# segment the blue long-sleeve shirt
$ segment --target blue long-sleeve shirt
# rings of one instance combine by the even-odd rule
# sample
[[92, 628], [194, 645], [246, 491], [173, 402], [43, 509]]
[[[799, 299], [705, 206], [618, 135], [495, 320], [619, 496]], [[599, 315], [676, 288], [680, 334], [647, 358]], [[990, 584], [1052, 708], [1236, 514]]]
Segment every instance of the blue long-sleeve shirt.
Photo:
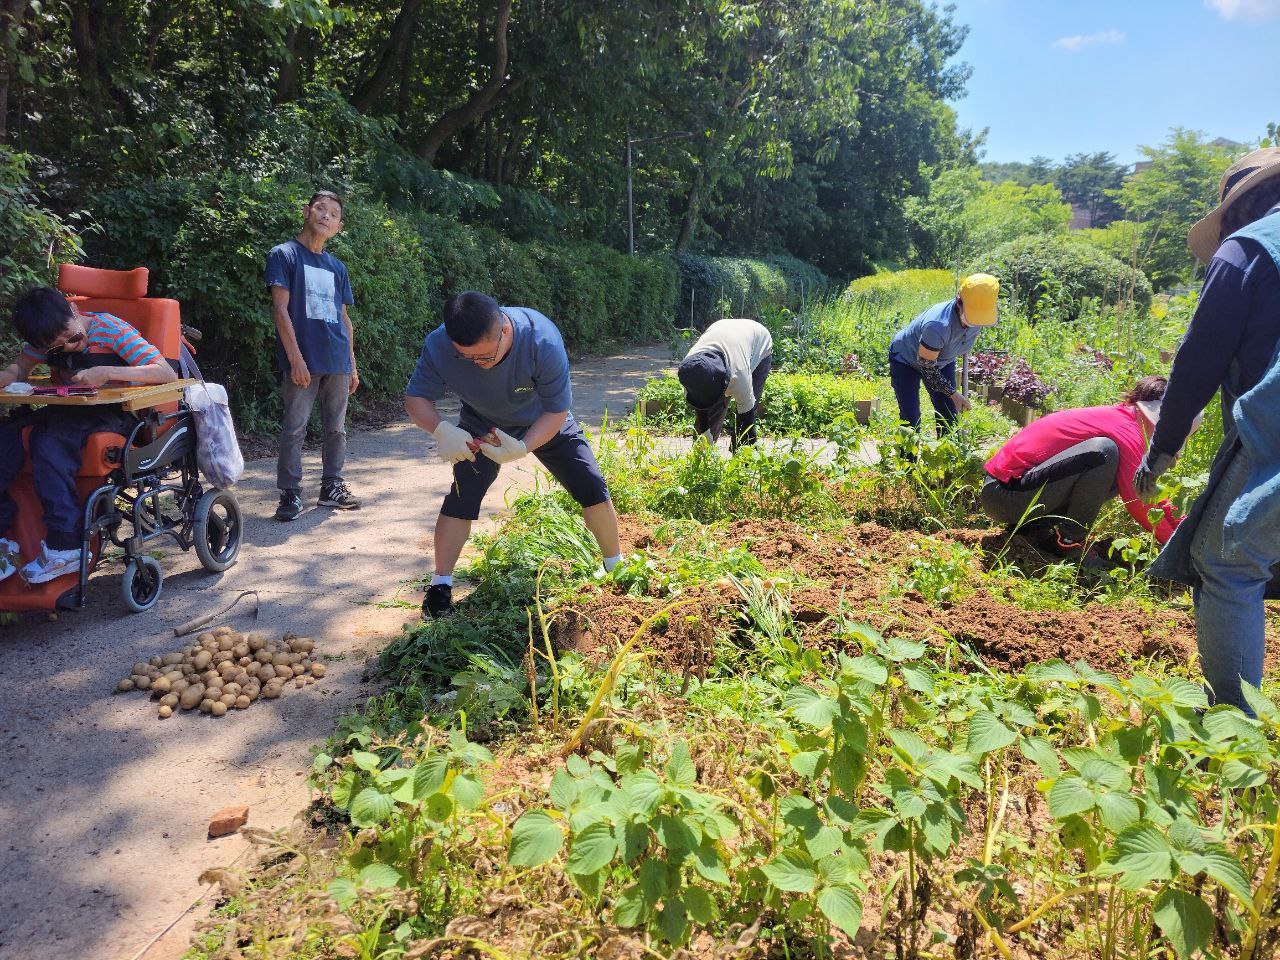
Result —
[[[1175, 455], [1185, 443], [1195, 416], [1204, 409], [1221, 386], [1238, 395], [1256, 386], [1267, 370], [1280, 341], [1280, 269], [1261, 244], [1250, 238], [1233, 238], [1223, 243], [1209, 264], [1201, 298], [1174, 361], [1151, 447]], [[1233, 360], [1239, 364], [1235, 377], [1230, 376]]]

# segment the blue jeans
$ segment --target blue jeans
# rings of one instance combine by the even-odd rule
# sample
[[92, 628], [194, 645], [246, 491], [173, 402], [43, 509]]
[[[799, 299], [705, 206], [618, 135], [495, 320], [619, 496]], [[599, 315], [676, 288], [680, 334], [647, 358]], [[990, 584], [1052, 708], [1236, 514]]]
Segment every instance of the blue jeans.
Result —
[[350, 374], [312, 374], [308, 387], [296, 386], [286, 371], [281, 382], [281, 391], [284, 409], [279, 447], [277, 487], [281, 490], [301, 490], [303, 481], [302, 462], [302, 447], [313, 409], [318, 399], [324, 436], [322, 450], [322, 482], [341, 480], [345, 463], [346, 441], [345, 419], [349, 395]]
[[9, 536], [17, 515], [17, 504], [7, 491], [26, 461], [21, 432], [31, 425], [30, 450], [33, 487], [41, 503], [46, 531], [45, 541], [52, 550], [79, 549], [82, 543], [83, 509], [76, 482], [85, 442], [91, 433], [101, 431], [128, 433], [132, 418], [112, 408], [88, 409], [82, 407], [46, 406], [29, 415], [19, 414], [0, 421], [0, 536]]
[[[900, 412], [900, 419], [914, 428], [918, 428], [922, 419], [919, 392], [924, 378], [919, 370], [890, 356], [890, 378]], [[937, 414], [936, 432], [941, 436], [948, 432], [958, 420], [958, 413], [949, 395], [928, 390], [929, 397]], [[956, 366], [954, 360], [939, 368], [941, 375], [952, 384], [954, 390]]]
[[1261, 686], [1265, 645], [1264, 595], [1270, 579], [1272, 566], [1280, 559], [1280, 530], [1260, 530], [1227, 554], [1223, 539], [1225, 515], [1244, 487], [1252, 463], [1243, 451], [1238, 451], [1204, 509], [1190, 546], [1191, 564], [1200, 581], [1193, 589], [1199, 653], [1212, 702], [1231, 704], [1249, 712], [1241, 691], [1240, 680]]

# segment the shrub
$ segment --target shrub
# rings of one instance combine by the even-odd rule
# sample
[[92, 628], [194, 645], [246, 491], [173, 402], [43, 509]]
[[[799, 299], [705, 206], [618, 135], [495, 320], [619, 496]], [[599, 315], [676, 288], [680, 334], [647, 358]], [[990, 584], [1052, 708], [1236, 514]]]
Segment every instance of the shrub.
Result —
[[775, 255], [762, 260], [736, 257], [715, 257], [681, 253], [675, 257], [680, 273], [678, 322], [700, 329], [725, 316], [758, 317], [763, 310], [779, 307], [798, 308], [806, 301], [820, 297], [828, 289], [829, 281], [817, 268], [791, 257]]
[[848, 285], [841, 299], [847, 301], [858, 299], [889, 302], [905, 299], [933, 304], [947, 299], [955, 294], [957, 278], [953, 271], [941, 269], [908, 269], [874, 274], [856, 279]]
[[1029, 315], [1036, 315], [1043, 299], [1049, 298], [1063, 309], [1067, 319], [1075, 319], [1080, 313], [1083, 298], [1093, 298], [1106, 305], [1123, 305], [1131, 303], [1144, 313], [1151, 306], [1152, 287], [1143, 273], [1100, 251], [1088, 243], [1071, 237], [1049, 236], [1026, 236], [1007, 242], [971, 262], [967, 272], [983, 271], [995, 274], [1001, 280], [1001, 294], [1015, 299], [1024, 304]]
[[0, 148], [0, 314], [6, 319], [2, 326], [7, 338], [9, 310], [18, 297], [30, 286], [50, 284], [55, 278], [55, 264], [79, 259], [80, 242], [74, 225], [46, 208], [40, 200], [28, 177], [33, 160], [29, 155]]
[[[679, 278], [670, 257], [631, 257], [597, 244], [518, 243], [491, 229], [468, 226], [420, 211], [399, 212], [357, 196], [348, 199], [343, 230], [330, 247], [349, 267], [356, 304], [352, 313], [363, 386], [356, 401], [387, 402], [400, 396], [419, 353], [424, 335], [437, 324], [445, 298], [469, 287], [489, 291], [503, 303], [531, 306], [544, 312], [560, 326], [571, 349], [598, 347], [603, 340], [665, 337], [670, 332]], [[143, 264], [152, 268], [152, 292], [182, 300], [184, 319], [204, 332], [200, 360], [207, 375], [235, 385], [232, 395], [242, 427], [251, 431], [274, 430], [280, 413], [273, 369], [275, 336], [262, 277], [266, 253], [272, 246], [296, 234], [310, 185], [224, 174], [206, 178], [128, 185], [96, 198], [97, 215], [106, 228], [94, 262], [120, 268]]]
[[[856, 402], [874, 399], [884, 391], [886, 384], [841, 375], [775, 372], [768, 377], [761, 401], [759, 428], [769, 434], [799, 434], [807, 436], [825, 436], [852, 413]], [[683, 388], [674, 376], [648, 379], [638, 398], [649, 411], [644, 418], [645, 422], [654, 426], [680, 429], [693, 427], [693, 410], [686, 403]], [[726, 427], [732, 428], [733, 420], [729, 419]], [[730, 419], [734, 415], [731, 402]]]

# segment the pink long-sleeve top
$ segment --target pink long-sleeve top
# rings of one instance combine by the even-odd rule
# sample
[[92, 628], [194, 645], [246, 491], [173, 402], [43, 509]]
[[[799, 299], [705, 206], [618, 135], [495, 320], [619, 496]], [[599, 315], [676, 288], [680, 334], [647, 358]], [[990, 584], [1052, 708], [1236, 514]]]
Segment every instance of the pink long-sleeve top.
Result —
[[1134, 406], [1126, 402], [1113, 405], [1071, 409], [1055, 412], [1035, 421], [1015, 434], [984, 466], [988, 474], [1005, 483], [1017, 480], [1028, 470], [1082, 441], [1100, 437], [1110, 438], [1120, 451], [1116, 481], [1119, 494], [1126, 509], [1136, 522], [1152, 533], [1161, 545], [1169, 539], [1181, 518], [1168, 499], [1152, 505], [1163, 511], [1163, 517], [1154, 528], [1148, 517], [1149, 507], [1138, 496], [1133, 486], [1133, 476], [1145, 453], [1146, 440]]

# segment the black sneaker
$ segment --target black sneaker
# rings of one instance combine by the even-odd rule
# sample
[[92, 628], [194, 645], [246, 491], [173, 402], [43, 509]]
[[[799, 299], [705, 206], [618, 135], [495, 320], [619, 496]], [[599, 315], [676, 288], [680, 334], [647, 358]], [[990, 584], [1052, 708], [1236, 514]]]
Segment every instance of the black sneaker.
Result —
[[318, 502], [319, 506], [326, 506], [344, 510], [358, 509], [361, 505], [360, 500], [351, 493], [342, 480], [322, 482], [321, 491]]
[[303, 506], [300, 492], [296, 490], [282, 490], [278, 506], [273, 518], [279, 521], [293, 521], [300, 515]]
[[427, 590], [422, 607], [423, 619], [439, 619], [452, 616], [455, 611], [452, 601], [452, 587], [447, 584], [438, 584], [430, 586]]

